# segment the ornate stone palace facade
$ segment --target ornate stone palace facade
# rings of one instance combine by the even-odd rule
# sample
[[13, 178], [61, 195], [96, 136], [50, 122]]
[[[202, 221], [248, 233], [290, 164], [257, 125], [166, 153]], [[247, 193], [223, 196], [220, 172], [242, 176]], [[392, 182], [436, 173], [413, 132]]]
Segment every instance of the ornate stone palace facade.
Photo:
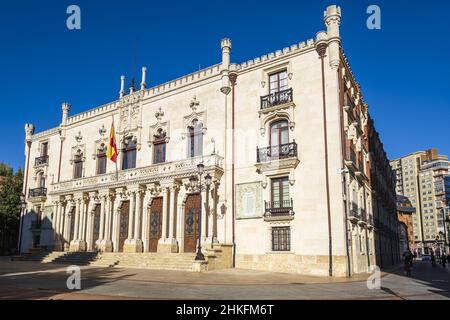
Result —
[[[343, 276], [364, 272], [377, 264], [376, 241], [378, 229], [374, 219], [396, 219], [395, 207], [384, 206], [382, 214], [374, 212], [374, 189], [371, 183], [373, 151], [369, 148], [368, 109], [342, 49], [340, 33], [341, 9], [330, 5], [323, 16], [327, 31], [318, 32], [315, 38], [239, 64], [230, 63], [232, 43], [228, 38], [221, 41], [222, 63], [151, 88], [146, 86], [146, 68], [142, 69], [141, 87], [125, 89], [125, 78], [121, 77], [121, 88], [118, 100], [76, 115], [70, 115], [70, 104], [62, 104], [62, 121], [58, 127], [36, 134], [32, 124], [26, 125], [26, 167], [25, 188], [28, 206], [22, 218], [22, 252], [38, 244], [55, 250], [119, 252], [149, 254], [195, 252], [199, 230], [203, 248], [222, 248], [224, 265], [244, 268], [321, 275]], [[112, 120], [115, 124], [119, 154], [117, 166], [105, 157]], [[205, 166], [199, 185], [191, 182], [200, 162]], [[376, 171], [381, 184], [391, 178], [388, 171]], [[212, 183], [205, 185], [207, 173]], [[384, 196], [396, 198], [387, 192]]]

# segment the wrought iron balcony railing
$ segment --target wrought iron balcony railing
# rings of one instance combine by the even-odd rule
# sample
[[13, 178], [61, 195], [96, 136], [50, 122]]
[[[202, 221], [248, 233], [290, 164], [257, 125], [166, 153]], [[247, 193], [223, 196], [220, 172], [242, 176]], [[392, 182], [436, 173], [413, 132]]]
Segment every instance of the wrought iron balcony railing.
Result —
[[274, 146], [267, 147], [263, 148], [257, 148], [257, 163], [288, 158], [297, 157], [297, 146], [296, 142], [291, 142], [291, 143]]
[[265, 201], [265, 212], [264, 217], [268, 217], [293, 216], [295, 214], [293, 210], [293, 201], [291, 198], [290, 200], [276, 201]]
[[48, 155], [44, 155], [46, 156], [42, 156], [35, 158], [35, 166], [46, 165], [48, 164], [48, 159], [49, 159]]
[[47, 188], [43, 187], [38, 187], [40, 188], [29, 189], [29, 197], [42, 197], [46, 196], [47, 192]]
[[31, 224], [31, 229], [36, 230], [41, 229], [41, 220], [34, 220], [36, 221], [32, 221]]
[[261, 97], [261, 110], [275, 106], [291, 102], [293, 101], [293, 92], [292, 88], [285, 90], [274, 93], [264, 96]]

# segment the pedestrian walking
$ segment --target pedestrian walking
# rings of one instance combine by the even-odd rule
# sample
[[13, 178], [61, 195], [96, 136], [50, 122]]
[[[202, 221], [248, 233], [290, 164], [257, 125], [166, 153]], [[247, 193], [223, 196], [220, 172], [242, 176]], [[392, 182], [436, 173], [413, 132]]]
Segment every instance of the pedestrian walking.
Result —
[[441, 258], [441, 263], [443, 268], [445, 269], [446, 265], [446, 261], [447, 259], [445, 253], [442, 253]]
[[447, 256], [447, 262], [450, 266], [450, 253], [448, 253]]
[[436, 258], [433, 251], [431, 253], [431, 261], [432, 267], [435, 267], [436, 265]]
[[411, 277], [411, 271], [413, 259], [413, 255], [411, 251], [408, 248], [408, 250], [404, 252], [403, 256], [404, 260], [404, 267], [405, 273], [407, 277]]

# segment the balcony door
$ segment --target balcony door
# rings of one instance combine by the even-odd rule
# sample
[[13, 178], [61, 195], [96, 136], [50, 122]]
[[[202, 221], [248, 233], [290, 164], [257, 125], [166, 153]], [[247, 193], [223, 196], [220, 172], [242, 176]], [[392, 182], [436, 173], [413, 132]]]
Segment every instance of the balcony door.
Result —
[[275, 178], [271, 180], [272, 206], [273, 209], [281, 209], [290, 207], [289, 186], [289, 181], [288, 177], [283, 177], [279, 178]]
[[273, 122], [270, 127], [270, 132], [271, 132], [270, 136], [271, 158], [277, 158], [282, 157], [285, 150], [289, 151], [289, 148], [285, 146], [289, 143], [289, 137], [288, 120], [278, 120], [280, 121]]
[[284, 71], [278, 72], [270, 75], [269, 78], [269, 84], [270, 94], [274, 94], [284, 90], [288, 89], [287, 72], [285, 69]]

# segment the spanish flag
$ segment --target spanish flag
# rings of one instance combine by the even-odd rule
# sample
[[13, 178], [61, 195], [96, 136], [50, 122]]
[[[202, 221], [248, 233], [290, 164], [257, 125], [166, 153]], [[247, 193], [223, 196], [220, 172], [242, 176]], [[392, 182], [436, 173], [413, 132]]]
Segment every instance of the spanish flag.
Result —
[[107, 149], [107, 155], [108, 159], [109, 159], [115, 163], [116, 163], [117, 159], [117, 151], [115, 133], [114, 126], [114, 122], [113, 122], [111, 127], [109, 141]]

